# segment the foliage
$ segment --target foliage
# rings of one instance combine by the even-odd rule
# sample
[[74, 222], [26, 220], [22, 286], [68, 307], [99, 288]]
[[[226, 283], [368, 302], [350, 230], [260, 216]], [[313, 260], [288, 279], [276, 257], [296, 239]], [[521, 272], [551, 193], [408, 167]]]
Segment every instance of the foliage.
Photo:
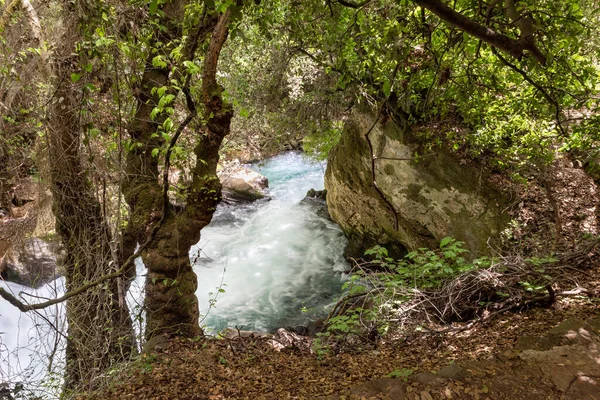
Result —
[[391, 272], [391, 274], [386, 272], [384, 276], [387, 281], [386, 286], [393, 287], [398, 286], [425, 289], [434, 289], [440, 286], [444, 281], [461, 273], [467, 272], [475, 269], [488, 267], [491, 263], [490, 259], [486, 257], [476, 259], [468, 263], [462, 255], [469, 252], [462, 247], [465, 243], [448, 237], [441, 240], [439, 249], [433, 250], [422, 248], [409, 253], [402, 259], [397, 261], [388, 257], [387, 250], [383, 247], [377, 246], [366, 251], [365, 255], [375, 256], [373, 264]]
[[[389, 257], [386, 249], [380, 245], [366, 251], [364, 255], [375, 257], [368, 265], [357, 265], [355, 271], [344, 285], [345, 295], [335, 306], [327, 321], [327, 330], [321, 336], [330, 340], [334, 339], [344, 344], [349, 337], [355, 336], [367, 341], [373, 341], [389, 329], [395, 317], [396, 311], [402, 308], [404, 303], [411, 301], [416, 294], [439, 289], [443, 284], [456, 277], [475, 270], [489, 268], [493, 261], [486, 256], [469, 261], [462, 256], [469, 252], [461, 246], [465, 243], [448, 237], [441, 240], [439, 249], [422, 248], [409, 253], [399, 261]], [[319, 342], [321, 349], [323, 344]]]
[[414, 371], [412, 369], [408, 369], [404, 368], [406, 369], [396, 369], [388, 374], [388, 377], [393, 378], [401, 378], [406, 381], [410, 375], [412, 375]]
[[223, 57], [223, 76], [227, 78], [224, 82], [228, 97], [235, 107], [238, 115], [233, 122], [231, 140], [224, 149], [226, 153], [234, 155], [254, 152], [255, 155], [277, 152], [286, 146], [296, 148], [304, 144], [304, 149], [321, 159], [325, 159], [341, 130], [344, 111], [352, 96], [342, 91], [332, 90], [336, 78], [323, 69], [309, 54], [302, 52], [293, 39], [294, 33], [287, 30], [286, 21], [296, 13], [294, 5], [284, 1], [278, 1], [249, 9], [239, 30], [229, 42]]
[[[445, 144], [451, 149], [463, 151], [497, 169], [506, 170], [517, 178], [534, 174], [556, 157], [556, 150], [569, 151], [576, 148], [584, 162], [595, 162], [598, 146], [598, 120], [594, 116], [598, 111], [597, 85], [599, 74], [597, 58], [599, 12], [597, 2], [590, 0], [520, 2], [516, 11], [522, 17], [515, 20], [503, 2], [484, 3], [476, 0], [454, 0], [448, 5], [476, 23], [513, 39], [523, 34], [520, 20], [531, 21], [534, 40], [545, 56], [545, 65], [529, 55], [517, 59], [464, 32], [410, 1], [366, 1], [355, 7], [342, 2], [309, 0], [291, 6], [285, 2], [273, 2], [257, 11], [262, 18], [258, 32], [272, 39], [283, 33], [290, 60], [294, 59], [293, 49], [312, 60], [312, 65], [329, 76], [329, 87], [320, 91], [343, 92], [357, 97], [357, 101], [383, 102], [386, 98], [394, 115], [408, 119], [413, 125], [432, 126], [426, 137], [427, 142]], [[311, 138], [311, 148], [320, 138], [326, 145], [331, 139], [328, 129], [320, 129], [320, 133]], [[439, 121], [452, 121], [440, 128]]]

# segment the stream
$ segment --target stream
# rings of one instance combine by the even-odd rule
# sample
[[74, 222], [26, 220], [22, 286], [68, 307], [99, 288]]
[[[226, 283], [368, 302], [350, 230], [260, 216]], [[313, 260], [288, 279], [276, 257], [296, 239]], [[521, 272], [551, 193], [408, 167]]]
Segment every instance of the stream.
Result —
[[[324, 165], [307, 161], [301, 153], [287, 152], [250, 167], [269, 179], [270, 201], [262, 200], [241, 205], [220, 205], [211, 223], [203, 229], [199, 244], [190, 252], [199, 281], [198, 295], [201, 313], [205, 317], [203, 324], [212, 331], [237, 326], [241, 329], [257, 331], [271, 331], [280, 327], [303, 325], [324, 315], [326, 307], [332, 303], [341, 290], [343, 274], [349, 267], [342, 254], [347, 243], [341, 230], [336, 224], [317, 215], [313, 207], [300, 203], [309, 189], [323, 190]], [[210, 301], [217, 294], [215, 306], [209, 310]], [[222, 279], [224, 292], [218, 294]]]
[[[269, 178], [269, 193], [272, 200], [260, 200], [252, 203], [220, 204], [211, 223], [202, 230], [200, 242], [190, 250], [190, 255], [199, 283], [197, 293], [201, 315], [201, 324], [207, 333], [215, 333], [227, 327], [258, 331], [272, 331], [280, 327], [304, 325], [324, 315], [340, 293], [348, 265], [342, 254], [347, 243], [338, 225], [317, 215], [314, 206], [300, 203], [309, 189], [323, 190], [324, 165], [308, 161], [301, 153], [288, 152], [252, 165], [252, 169]], [[64, 306], [58, 305], [42, 311], [39, 315], [22, 313], [0, 298], [0, 383], [25, 381], [49, 398], [60, 386], [64, 357], [61, 335], [56, 335], [53, 325], [65, 331]], [[128, 301], [140, 333], [144, 322], [135, 316], [142, 307], [145, 268], [139, 259], [136, 264], [138, 275], [128, 294]], [[64, 279], [60, 278], [36, 290], [9, 282], [0, 281], [0, 286], [16, 294], [21, 291], [45, 298], [60, 296], [64, 291]], [[52, 380], [48, 383], [48, 355], [55, 353]]]

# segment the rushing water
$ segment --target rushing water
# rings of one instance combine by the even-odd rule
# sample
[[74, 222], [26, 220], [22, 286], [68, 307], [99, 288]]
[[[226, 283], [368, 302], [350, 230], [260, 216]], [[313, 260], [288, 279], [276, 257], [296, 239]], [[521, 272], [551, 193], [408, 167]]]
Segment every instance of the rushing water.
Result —
[[[57, 330], [65, 332], [64, 304], [60, 304], [32, 313], [22, 313], [0, 297], [0, 384], [7, 383], [13, 385], [18, 382], [27, 382], [30, 389], [35, 390], [36, 394], [46, 398], [52, 397], [60, 387], [61, 378], [60, 373], [64, 366], [64, 342]], [[0, 281], [0, 286], [16, 296], [22, 292], [21, 296], [24, 300], [34, 303], [44, 299], [55, 298], [64, 293], [64, 278], [60, 278], [35, 290], [15, 283]], [[56, 376], [50, 376], [47, 370], [58, 371]], [[53, 354], [51, 362], [49, 356]]]
[[[318, 216], [310, 205], [299, 204], [309, 189], [322, 189], [324, 165], [309, 162], [299, 153], [285, 153], [250, 167], [269, 178], [271, 201], [262, 200], [252, 203], [219, 206], [211, 224], [203, 229], [201, 241], [189, 252], [199, 279], [198, 295], [201, 312], [205, 317], [201, 323], [210, 331], [218, 331], [228, 326], [260, 331], [269, 331], [284, 326], [302, 325], [324, 314], [341, 290], [344, 272], [348, 267], [342, 255], [346, 242], [339, 227], [332, 222]], [[36, 387], [36, 393], [49, 398], [60, 389], [61, 376], [64, 360], [64, 341], [53, 327], [65, 332], [64, 305], [58, 305], [42, 311], [38, 314], [22, 313], [0, 297], [0, 383], [25, 381]], [[36, 290], [12, 283], [0, 281], [0, 286], [16, 294], [22, 291], [41, 298], [54, 298], [64, 293], [64, 279], [60, 278]], [[133, 314], [140, 315], [145, 270], [140, 260], [136, 263], [138, 275], [128, 295], [128, 303]], [[49, 385], [47, 371], [51, 368], [56, 375]], [[135, 317], [137, 333], [141, 331], [140, 319]], [[52, 367], [48, 368], [49, 354], [54, 354]], [[36, 302], [36, 297], [28, 297], [27, 301]]]
[[[271, 199], [242, 205], [220, 205], [210, 225], [203, 229], [200, 242], [191, 252], [199, 282], [198, 295], [201, 311], [206, 317], [203, 323], [214, 330], [237, 326], [241, 329], [268, 331], [284, 326], [302, 325], [325, 312], [325, 307], [331, 304], [335, 296], [339, 294], [343, 279], [342, 272], [348, 268], [343, 256], [346, 241], [337, 224], [318, 216], [310, 206], [300, 203], [309, 189], [323, 189], [323, 165], [309, 162], [299, 153], [289, 152], [250, 167], [268, 178]], [[215, 306], [210, 308], [210, 301], [217, 294]], [[226, 292], [218, 293], [217, 287], [222, 287]]]

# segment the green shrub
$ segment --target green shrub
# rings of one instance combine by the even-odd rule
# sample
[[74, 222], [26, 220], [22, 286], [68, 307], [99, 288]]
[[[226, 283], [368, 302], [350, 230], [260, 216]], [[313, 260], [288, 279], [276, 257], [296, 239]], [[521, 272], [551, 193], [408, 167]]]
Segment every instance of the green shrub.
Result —
[[416, 293], [424, 291], [432, 291], [442, 286], [444, 282], [466, 272], [491, 266], [492, 260], [486, 256], [468, 262], [464, 256], [469, 251], [463, 248], [464, 242], [447, 237], [441, 241], [438, 249], [421, 248], [411, 252], [398, 261], [389, 257], [387, 249], [381, 246], [375, 246], [364, 253], [375, 258], [368, 264], [357, 264], [355, 270], [343, 287], [345, 295], [336, 305], [327, 321], [326, 330], [321, 336], [319, 343], [334, 340], [342, 344], [354, 336], [370, 342], [387, 332], [403, 304], [413, 299]]

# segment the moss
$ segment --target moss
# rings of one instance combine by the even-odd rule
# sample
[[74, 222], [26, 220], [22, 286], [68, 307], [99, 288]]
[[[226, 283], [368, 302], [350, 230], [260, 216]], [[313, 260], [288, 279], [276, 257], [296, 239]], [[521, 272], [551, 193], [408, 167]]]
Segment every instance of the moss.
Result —
[[390, 164], [386, 164], [384, 167], [384, 173], [387, 175], [394, 175], [395, 173], [395, 171], [394, 167]]
[[407, 198], [415, 202], [429, 206], [431, 203], [430, 199], [427, 198], [420, 193], [423, 191], [423, 186], [418, 184], [411, 183], [407, 185], [407, 191], [406, 189]]

